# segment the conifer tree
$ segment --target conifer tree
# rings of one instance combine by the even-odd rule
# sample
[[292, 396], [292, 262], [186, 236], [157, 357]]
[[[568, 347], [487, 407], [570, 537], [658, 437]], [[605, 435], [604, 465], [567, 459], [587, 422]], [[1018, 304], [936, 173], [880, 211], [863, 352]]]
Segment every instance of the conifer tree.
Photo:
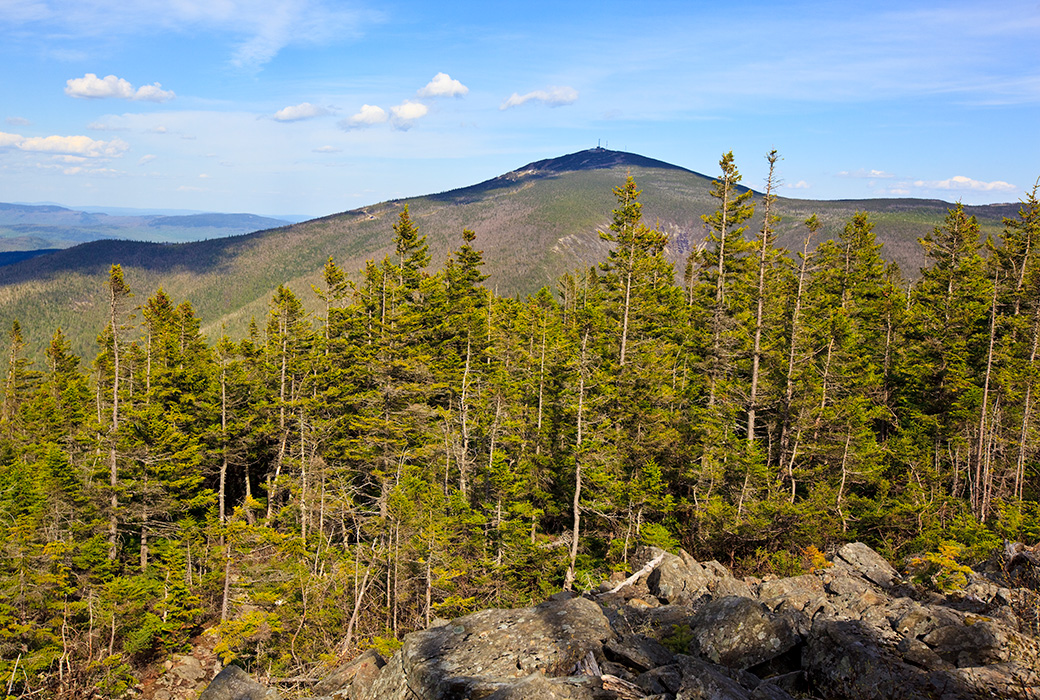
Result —
[[121, 343], [122, 317], [127, 301], [132, 294], [125, 282], [121, 266], [117, 264], [110, 268], [108, 284], [109, 310], [108, 327], [102, 338], [108, 345], [107, 352], [110, 357], [111, 385], [111, 418], [108, 428], [109, 457], [108, 461], [110, 498], [109, 508], [108, 557], [111, 562], [117, 558], [119, 510], [118, 485], [117, 435], [120, 428], [120, 382], [122, 371], [120, 362], [122, 348]]
[[750, 243], [744, 239], [745, 223], [754, 214], [753, 192], [747, 188], [741, 193], [739, 183], [742, 178], [734, 163], [733, 155], [731, 151], [724, 154], [719, 162], [721, 174], [712, 184], [710, 195], [717, 200], [716, 212], [702, 217], [708, 231], [708, 239], [702, 255], [702, 279], [710, 291], [710, 342], [706, 350], [709, 380], [708, 406], [714, 405], [727, 375], [732, 373], [733, 339], [730, 335], [735, 317], [745, 311], [746, 300], [740, 296], [735, 288], [747, 266], [747, 254], [751, 249]]

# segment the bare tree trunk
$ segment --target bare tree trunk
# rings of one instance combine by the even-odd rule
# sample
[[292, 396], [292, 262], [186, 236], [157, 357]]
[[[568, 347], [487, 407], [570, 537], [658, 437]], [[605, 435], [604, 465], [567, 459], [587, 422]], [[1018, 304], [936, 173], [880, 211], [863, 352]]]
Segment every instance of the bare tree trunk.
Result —
[[619, 363], [622, 368], [625, 365], [626, 357], [629, 320], [631, 291], [633, 276], [633, 271], [636, 246], [634, 242], [630, 245], [628, 267], [626, 277], [623, 316], [622, 332]]
[[991, 311], [989, 341], [987, 355], [987, 363], [984, 381], [982, 403], [980, 414], [978, 442], [976, 456], [975, 480], [972, 486], [972, 503], [975, 514], [982, 522], [987, 518], [984, 495], [983, 472], [983, 464], [985, 456], [985, 447], [987, 440], [987, 428], [989, 393], [993, 362], [996, 328], [997, 295], [999, 284], [999, 269], [994, 274], [993, 296], [991, 302]]
[[1037, 305], [1034, 314], [1032, 333], [1031, 351], [1027, 371], [1027, 382], [1024, 400], [1022, 424], [1019, 441], [1019, 450], [1017, 460], [1014, 485], [1014, 495], [1016, 499], [1021, 500], [1023, 496], [1023, 489], [1025, 466], [1026, 444], [1028, 440], [1032, 405], [1033, 374], [1040, 338], [1040, 305]]
[[225, 553], [225, 566], [221, 607], [221, 622], [226, 621], [228, 616], [230, 585], [230, 578], [231, 558], [229, 549]]
[[460, 491], [463, 496], [467, 496], [468, 480], [467, 482], [469, 443], [468, 402], [469, 377], [471, 362], [471, 340], [468, 332], [465, 364], [460, 397], [460, 414], [462, 438], [462, 444], [459, 458], [460, 480]]
[[[221, 399], [221, 447], [222, 457], [219, 476], [219, 492], [218, 496], [219, 512], [219, 521], [222, 527], [226, 519], [226, 482], [228, 467], [228, 459], [227, 452], [228, 448], [227, 433], [227, 396], [226, 392], [227, 378], [227, 365], [222, 363], [220, 379]], [[221, 544], [223, 544], [224, 535], [221, 533]]]
[[112, 398], [112, 417], [109, 437], [110, 447], [109, 452], [110, 502], [109, 534], [108, 539], [109, 548], [108, 553], [108, 559], [113, 562], [117, 557], [118, 539], [118, 509], [119, 505], [117, 492], [118, 480], [117, 451], [116, 447], [117, 433], [119, 426], [119, 389], [120, 367], [117, 296], [113, 294], [112, 299], [110, 320], [113, 338], [113, 375]]
[[756, 318], [753, 345], [753, 355], [752, 372], [747, 419], [747, 444], [752, 445], [756, 438], [755, 430], [756, 426], [757, 394], [759, 381], [761, 358], [761, 344], [765, 303], [765, 287], [769, 245], [772, 231], [772, 208], [775, 198], [774, 192], [775, 184], [775, 164], [779, 157], [775, 148], [767, 157], [770, 165], [764, 201], [765, 206], [763, 227], [760, 236], [759, 264], [757, 290], [756, 294], [757, 298]]
[[[794, 374], [798, 355], [799, 324], [809, 260], [808, 250], [812, 237], [819, 228], [819, 223], [815, 216], [805, 222], [809, 232], [804, 239], [794, 308], [792, 312], [786, 380], [783, 421], [781, 429], [780, 446], [780, 464], [787, 462], [793, 466], [794, 454], [786, 461], [790, 440], [792, 407], [794, 394], [795, 380]], [[789, 467], [788, 475], [792, 482], [792, 503], [794, 498], [794, 487], [792, 474]]]
[[307, 459], [305, 443], [304, 421], [303, 410], [301, 406], [298, 416], [298, 420], [300, 436], [300, 466], [301, 470], [300, 479], [301, 486], [300, 505], [300, 516], [301, 540], [306, 543], [308, 522], [308, 501], [307, 478]]
[[847, 434], [842, 457], [841, 466], [842, 475], [836, 502], [838, 513], [841, 518], [843, 532], [847, 531], [847, 522], [844, 514], [842, 510], [842, 503], [848, 472], [848, 463], [849, 449], [851, 441], [851, 425], [847, 429]]
[[266, 521], [271, 522], [278, 479], [281, 473], [287, 447], [288, 440], [286, 414], [285, 408], [286, 402], [288, 349], [287, 326], [283, 319], [279, 322], [282, 335], [279, 394], [279, 422], [280, 440], [279, 449], [276, 460], [274, 479], [268, 480], [269, 486], [267, 497], [267, 506]]
[[587, 328], [582, 341], [579, 364], [579, 378], [578, 403], [576, 421], [575, 470], [575, 490], [573, 500], [573, 527], [569, 561], [569, 565], [565, 577], [564, 590], [572, 590], [575, 577], [575, 567], [580, 538], [581, 512], [580, 500], [582, 485], [582, 457], [581, 452], [583, 437], [583, 417], [586, 370], [585, 364], [589, 332]]

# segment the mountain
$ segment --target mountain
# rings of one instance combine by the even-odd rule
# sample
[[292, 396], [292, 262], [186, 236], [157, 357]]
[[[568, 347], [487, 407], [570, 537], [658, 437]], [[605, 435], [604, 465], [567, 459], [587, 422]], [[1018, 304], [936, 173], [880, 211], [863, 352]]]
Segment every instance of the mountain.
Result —
[[109, 239], [150, 241], [158, 243], [191, 241], [242, 234], [262, 229], [286, 225], [289, 221], [248, 214], [222, 214], [194, 213], [186, 215], [141, 214], [113, 215], [101, 212], [70, 209], [55, 205], [33, 205], [0, 203], [0, 253], [70, 247], [84, 242]]
[[[96, 351], [95, 337], [105, 324], [105, 283], [110, 265], [120, 263], [139, 304], [161, 286], [177, 301], [189, 299], [206, 325], [203, 330], [213, 339], [224, 330], [234, 337], [243, 335], [251, 318], [264, 319], [271, 293], [284, 283], [314, 308], [318, 307], [309, 286], [319, 284], [323, 265], [331, 255], [341, 267], [354, 274], [369, 260], [379, 260], [394, 251], [392, 227], [404, 205], [427, 239], [435, 268], [460, 244], [464, 227], [477, 232], [476, 247], [483, 250], [489, 287], [504, 295], [524, 295], [547, 285], [553, 288], [560, 275], [604, 259], [609, 246], [597, 234], [608, 226], [616, 202], [612, 190], [632, 174], [642, 191], [644, 222], [657, 225], [670, 236], [666, 254], [680, 267], [705, 237], [701, 215], [715, 210], [709, 191], [711, 178], [684, 168], [633, 154], [597, 148], [534, 163], [472, 186], [421, 197], [389, 201], [301, 223], [231, 237], [178, 244], [99, 240], [10, 265], [0, 275], [0, 328], [8, 329], [13, 318], [20, 320], [33, 350], [38, 353], [58, 326], [63, 328], [77, 351], [90, 358]], [[824, 224], [819, 239], [836, 235], [855, 211], [869, 211], [885, 254], [913, 278], [923, 259], [916, 239], [940, 224], [951, 204], [937, 200], [895, 199], [822, 201], [779, 199], [779, 242], [790, 250], [801, 250], [801, 222], [815, 212]], [[998, 234], [1003, 216], [1015, 216], [1018, 204], [964, 208], [979, 218], [984, 234]], [[198, 223], [200, 232], [209, 215], [172, 218]], [[48, 213], [57, 217], [74, 217], [65, 210]]]

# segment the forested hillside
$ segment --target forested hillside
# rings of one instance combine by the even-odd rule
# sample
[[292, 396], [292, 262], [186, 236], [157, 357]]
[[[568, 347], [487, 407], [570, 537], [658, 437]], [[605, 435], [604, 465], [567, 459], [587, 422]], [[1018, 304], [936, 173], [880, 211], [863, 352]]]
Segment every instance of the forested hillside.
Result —
[[[245, 336], [251, 319], [265, 316], [270, 297], [280, 284], [296, 290], [307, 312], [320, 313], [322, 306], [315, 296], [303, 292], [321, 283], [323, 266], [331, 255], [355, 283], [367, 261], [394, 255], [392, 225], [405, 205], [427, 239], [431, 255], [431, 271], [438, 270], [456, 247], [463, 227], [476, 231], [485, 254], [486, 286], [500, 296], [527, 296], [546, 286], [553, 289], [561, 275], [598, 263], [610, 248], [597, 234], [610, 225], [611, 189], [631, 174], [641, 184], [644, 219], [668, 235], [663, 257], [681, 270], [691, 252], [704, 245], [707, 233], [702, 217], [716, 208], [709, 194], [710, 178], [677, 166], [633, 154], [597, 148], [529, 164], [476, 185], [437, 194], [380, 203], [283, 228], [234, 237], [177, 244], [163, 244], [134, 241], [96, 241], [6, 267], [0, 275], [0, 328], [8, 328], [13, 320], [23, 320], [30, 355], [41, 360], [53, 328], [62, 327], [75, 353], [87, 358], [94, 353], [96, 336], [108, 313], [101, 284], [112, 264], [121, 264], [128, 282], [144, 297], [161, 287], [176, 299], [190, 299], [211, 339], [225, 332], [235, 339]], [[801, 250], [801, 222], [815, 212], [821, 224], [817, 241], [837, 237], [847, 221], [856, 211], [870, 212], [886, 260], [899, 263], [908, 279], [916, 279], [924, 257], [916, 239], [941, 223], [950, 204], [934, 200], [813, 201], [780, 199], [783, 218], [775, 225], [778, 243], [793, 251]], [[983, 234], [999, 236], [1003, 216], [1016, 216], [1016, 205], [966, 206], [966, 212], [977, 216]], [[758, 211], [750, 222], [753, 229], [761, 228], [761, 193], [754, 194]]]
[[191, 299], [130, 287], [120, 264], [110, 266], [94, 356], [81, 360], [57, 327], [42, 362], [29, 362], [23, 327], [37, 322], [31, 314], [7, 327], [0, 435], [0, 677], [13, 697], [116, 697], [135, 684], [145, 667], [184, 647], [206, 627], [215, 627], [223, 661], [284, 678], [373, 646], [386, 652], [409, 630], [492, 605], [528, 604], [562, 588], [587, 589], [609, 570], [622, 570], [637, 544], [682, 547], [701, 560], [716, 558], [743, 571], [796, 574], [826, 547], [862, 539], [890, 558], [933, 552], [967, 561], [984, 556], [1003, 539], [1040, 540], [1037, 413], [1040, 334], [1040, 206], [1035, 188], [995, 237], [980, 237], [979, 222], [958, 205], [921, 241], [925, 266], [912, 284], [883, 255], [870, 215], [856, 212], [827, 240], [816, 215], [803, 218], [793, 251], [777, 247], [777, 217], [784, 214], [771, 176], [761, 198], [744, 188], [730, 153], [709, 189], [708, 239], [676, 269], [665, 253], [670, 237], [644, 215], [636, 179], [617, 180], [597, 262], [527, 297], [498, 295], [487, 288], [480, 239], [462, 224], [450, 255], [436, 273], [423, 228], [405, 205], [385, 225], [394, 247], [353, 277], [331, 257], [314, 288], [280, 286], [243, 339], [205, 336]]

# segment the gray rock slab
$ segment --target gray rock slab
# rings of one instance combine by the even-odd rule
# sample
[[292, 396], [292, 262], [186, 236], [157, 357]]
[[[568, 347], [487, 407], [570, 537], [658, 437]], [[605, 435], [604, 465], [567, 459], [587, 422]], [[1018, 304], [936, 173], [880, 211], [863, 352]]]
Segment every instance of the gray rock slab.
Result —
[[243, 670], [235, 666], [227, 666], [218, 674], [200, 696], [198, 700], [282, 700], [282, 696], [277, 691], [265, 687], [254, 680]]

